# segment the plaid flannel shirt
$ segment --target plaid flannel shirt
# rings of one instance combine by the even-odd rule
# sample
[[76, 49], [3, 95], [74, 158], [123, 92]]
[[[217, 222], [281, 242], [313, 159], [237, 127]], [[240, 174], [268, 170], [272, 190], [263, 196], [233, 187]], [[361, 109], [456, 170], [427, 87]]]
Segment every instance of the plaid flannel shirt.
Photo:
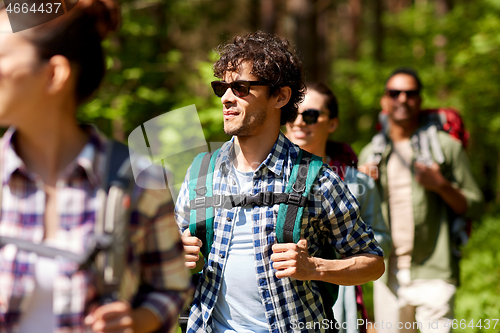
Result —
[[[127, 281], [125, 292], [134, 305], [146, 307], [156, 314], [163, 324], [162, 332], [166, 332], [168, 327], [176, 322], [178, 313], [186, 300], [189, 286], [189, 274], [185, 266], [182, 246], [173, 214], [173, 203], [169, 191], [145, 190], [135, 186], [132, 193], [133, 206], [130, 224], [128, 263], [122, 279]], [[82, 253], [93, 234], [96, 217], [99, 207], [97, 193], [103, 177], [105, 151], [108, 140], [91, 126], [85, 128], [90, 134], [90, 140], [73, 162], [69, 164], [57, 183], [57, 210], [59, 217], [59, 227], [55, 246], [77, 253]], [[13, 148], [12, 141], [14, 130], [10, 130], [3, 136], [0, 154], [2, 189], [0, 235], [19, 238], [38, 243], [43, 240], [44, 228], [45, 194], [41, 178], [28, 170]], [[0, 332], [15, 332], [23, 311], [29, 302], [35, 285], [34, 270], [36, 255], [18, 249], [13, 245], [9, 244], [0, 248]], [[75, 272], [77, 264], [61, 261], [53, 286], [53, 310], [56, 317], [56, 332], [86, 332], [83, 322], [89, 302], [96, 297], [94, 283], [95, 274], [89, 270]], [[147, 181], [158, 181], [152, 176]]]
[[[274, 333], [295, 331], [312, 332], [317, 331], [317, 325], [313, 330], [306, 324], [319, 323], [326, 318], [321, 294], [315, 281], [301, 281], [289, 278], [277, 279], [270, 258], [272, 251], [272, 246], [276, 241], [275, 228], [279, 204], [271, 207], [265, 206], [253, 207], [252, 216], [256, 280], [269, 325], [269, 331]], [[308, 205], [304, 211], [301, 235], [308, 241], [309, 253], [313, 256], [319, 254], [325, 242], [330, 243], [340, 253], [348, 256], [360, 253], [371, 253], [383, 257], [383, 252], [374, 239], [372, 230], [359, 217], [358, 203], [338, 176], [328, 166], [323, 166], [309, 197]], [[215, 210], [214, 231], [214, 241], [208, 260], [205, 264], [200, 281], [197, 287], [188, 323], [188, 332], [212, 332], [212, 314], [223, 278], [226, 259], [233, 229], [235, 224], [235, 208], [229, 210], [218, 208]], [[265, 191], [284, 192], [293, 164], [299, 153], [299, 147], [290, 142], [281, 132], [269, 155], [254, 173], [254, 194]], [[214, 184], [214, 194], [238, 194], [236, 182], [230, 172], [234, 158], [233, 139], [222, 146], [215, 163]], [[182, 232], [189, 226], [189, 196], [186, 179], [182, 185], [175, 209], [177, 222]]]

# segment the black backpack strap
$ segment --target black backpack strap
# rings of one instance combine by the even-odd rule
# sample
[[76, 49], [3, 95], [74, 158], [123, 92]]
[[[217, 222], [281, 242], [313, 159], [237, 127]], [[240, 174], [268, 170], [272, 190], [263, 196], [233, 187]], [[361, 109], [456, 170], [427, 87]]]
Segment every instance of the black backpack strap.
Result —
[[110, 140], [107, 147], [106, 163], [102, 187], [107, 193], [112, 185], [120, 186], [125, 189], [129, 187], [130, 183], [130, 179], [127, 168], [130, 163], [129, 154], [129, 148], [124, 144], [114, 140]]
[[213, 243], [214, 227], [214, 207], [220, 206], [220, 195], [213, 195], [213, 175], [215, 167], [215, 162], [219, 150], [208, 153], [202, 153], [195, 157], [191, 165], [188, 178], [188, 186], [191, 212], [190, 215], [189, 229], [191, 234], [202, 240], [203, 244], [201, 251], [207, 259]]
[[[190, 208], [193, 209], [200, 207], [210, 208], [211, 207], [220, 207], [228, 210], [234, 207], [240, 207], [271, 206], [282, 203], [287, 204], [296, 202], [296, 196], [294, 196], [290, 193], [276, 193], [267, 191], [262, 193], [252, 194], [217, 195], [213, 195], [213, 197], [205, 197], [205, 200], [199, 201], [195, 199], [190, 200]], [[307, 198], [302, 196], [300, 199], [298, 206], [301, 207], [305, 207], [307, 203]]]
[[284, 243], [288, 242], [297, 243], [300, 238], [303, 211], [307, 203], [308, 196], [323, 164], [322, 158], [300, 149], [299, 153], [292, 169], [285, 192], [288, 196], [287, 202], [280, 205], [276, 225], [276, 235], [279, 243]]
[[207, 218], [206, 213], [206, 209], [205, 205], [201, 205], [201, 203], [206, 203], [207, 198], [204, 196], [207, 194], [207, 190], [206, 183], [212, 152], [211, 152], [204, 155], [200, 165], [199, 176], [197, 180], [196, 188], [195, 190], [196, 194], [195, 203], [197, 200], [200, 204], [196, 206], [196, 232], [195, 236], [199, 238], [202, 242], [204, 249], [202, 249], [202, 253], [208, 253], [209, 249], [206, 248], [207, 242], [207, 229], [206, 220]]
[[305, 190], [308, 171], [309, 163], [311, 159], [312, 154], [306, 151], [302, 151], [302, 155], [299, 161], [297, 177], [292, 187], [292, 191], [290, 194], [289, 203], [285, 218], [283, 229], [283, 238], [285, 243], [293, 243], [294, 241], [293, 233], [294, 229], [300, 201]]

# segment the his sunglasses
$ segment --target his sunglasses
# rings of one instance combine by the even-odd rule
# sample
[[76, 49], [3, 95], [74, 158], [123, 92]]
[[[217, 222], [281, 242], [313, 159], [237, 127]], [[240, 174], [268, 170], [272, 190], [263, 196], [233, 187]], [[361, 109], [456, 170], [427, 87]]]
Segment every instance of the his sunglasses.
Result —
[[298, 113], [298, 117], [300, 114], [302, 117], [304, 122], [308, 125], [312, 125], [317, 123], [318, 119], [320, 114], [322, 114], [326, 113], [316, 109], [307, 109], [301, 113]]
[[387, 89], [386, 91], [387, 95], [394, 99], [397, 99], [402, 92], [406, 93], [407, 98], [412, 98], [419, 97], [420, 95], [420, 91], [418, 90], [397, 90]]
[[264, 86], [269, 84], [259, 81], [255, 81], [237, 80], [229, 83], [222, 81], [211, 81], [211, 85], [214, 92], [217, 97], [221, 97], [224, 95], [228, 88], [230, 88], [235, 96], [240, 97], [244, 97], [249, 95], [251, 85], [252, 86]]

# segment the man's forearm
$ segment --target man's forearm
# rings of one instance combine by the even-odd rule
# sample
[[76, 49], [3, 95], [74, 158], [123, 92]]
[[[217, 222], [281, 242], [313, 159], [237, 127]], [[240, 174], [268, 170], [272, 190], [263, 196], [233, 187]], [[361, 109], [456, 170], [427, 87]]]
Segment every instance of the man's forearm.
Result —
[[436, 191], [440, 196], [452, 209], [456, 214], [460, 215], [464, 214], [467, 210], [467, 202], [465, 197], [459, 189], [453, 187], [449, 181], [443, 182]]
[[147, 333], [156, 331], [160, 327], [161, 323], [158, 317], [149, 309], [142, 307], [140, 307], [133, 310], [132, 314], [133, 324], [133, 333]]
[[334, 260], [330, 260], [319, 258], [313, 258], [316, 262], [316, 276], [311, 280], [317, 280], [340, 285], [357, 285], [378, 279], [385, 272], [385, 267], [383, 257], [371, 254], [358, 254], [342, 259]]

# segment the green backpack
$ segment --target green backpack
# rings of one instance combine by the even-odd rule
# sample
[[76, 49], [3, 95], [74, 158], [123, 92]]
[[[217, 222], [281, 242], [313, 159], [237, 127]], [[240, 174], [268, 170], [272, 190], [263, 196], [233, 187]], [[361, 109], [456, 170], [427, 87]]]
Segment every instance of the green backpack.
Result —
[[[240, 206], [272, 206], [279, 203], [279, 208], [276, 226], [277, 239], [279, 243], [297, 243], [300, 239], [303, 212], [307, 204], [307, 198], [323, 164], [322, 158], [301, 149], [293, 166], [292, 172], [284, 193], [262, 192], [257, 194], [213, 195], [213, 175], [215, 167], [215, 162], [219, 150], [209, 153], [202, 153], [195, 157], [190, 169], [188, 185], [190, 205], [190, 220], [189, 227], [190, 233], [200, 239], [203, 244], [201, 251], [207, 261], [212, 247], [214, 236], [214, 208], [229, 209]], [[324, 301], [325, 313], [329, 319], [333, 319], [333, 305], [337, 299], [338, 289], [337, 285], [317, 281]], [[337, 259], [335, 248], [327, 245], [322, 252], [322, 257], [326, 259]]]

